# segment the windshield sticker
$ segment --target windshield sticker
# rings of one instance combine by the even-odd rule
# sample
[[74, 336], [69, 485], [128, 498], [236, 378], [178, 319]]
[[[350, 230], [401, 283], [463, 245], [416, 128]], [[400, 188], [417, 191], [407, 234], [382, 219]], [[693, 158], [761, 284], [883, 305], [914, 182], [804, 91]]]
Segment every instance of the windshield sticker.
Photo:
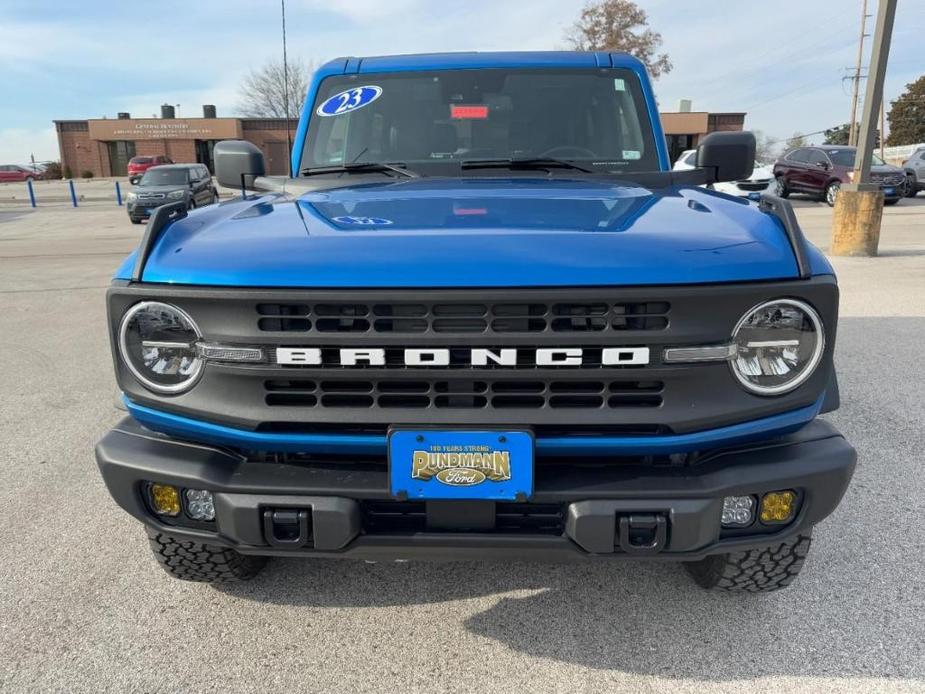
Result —
[[614, 85], [615, 91], [626, 91], [625, 83], [624, 79], [618, 78], [614, 78]]
[[332, 219], [335, 223], [342, 224], [364, 226], [384, 226], [393, 224], [392, 220], [377, 217], [355, 216], [340, 216]]
[[355, 111], [370, 104], [380, 97], [383, 91], [381, 87], [372, 85], [367, 85], [346, 90], [332, 96], [323, 102], [316, 110], [317, 115], [324, 117], [336, 116]]
[[487, 105], [459, 105], [451, 104], [450, 109], [452, 119], [487, 119], [489, 115], [489, 109]]
[[639, 160], [641, 157], [641, 152], [637, 150], [623, 150], [622, 154], [625, 160]]

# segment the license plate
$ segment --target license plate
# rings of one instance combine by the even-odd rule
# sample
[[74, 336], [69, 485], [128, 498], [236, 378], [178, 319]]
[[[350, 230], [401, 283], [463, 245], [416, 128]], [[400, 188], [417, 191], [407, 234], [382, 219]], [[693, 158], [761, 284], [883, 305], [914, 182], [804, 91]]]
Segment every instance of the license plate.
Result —
[[529, 431], [447, 431], [398, 429], [390, 432], [388, 445], [390, 486], [391, 495], [399, 498], [420, 499], [492, 500], [503, 501], [525, 500], [532, 495], [534, 466], [534, 439]]
[[750, 192], [747, 196], [748, 199], [754, 201], [759, 201], [761, 197], [761, 193], [759, 192]]
[[893, 196], [895, 193], [895, 189], [893, 188], [884, 188], [883, 191], [885, 196]]

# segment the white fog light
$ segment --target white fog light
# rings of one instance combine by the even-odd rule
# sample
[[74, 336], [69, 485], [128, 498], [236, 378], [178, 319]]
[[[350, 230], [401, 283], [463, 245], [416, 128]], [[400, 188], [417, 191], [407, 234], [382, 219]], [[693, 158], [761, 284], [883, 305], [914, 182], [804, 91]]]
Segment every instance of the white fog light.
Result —
[[721, 519], [722, 526], [737, 527], [743, 527], [751, 524], [754, 516], [754, 500], [752, 496], [732, 496], [724, 498]]
[[187, 504], [187, 513], [192, 519], [202, 521], [212, 521], [215, 517], [215, 512], [212, 492], [206, 490], [188, 489], [185, 492]]

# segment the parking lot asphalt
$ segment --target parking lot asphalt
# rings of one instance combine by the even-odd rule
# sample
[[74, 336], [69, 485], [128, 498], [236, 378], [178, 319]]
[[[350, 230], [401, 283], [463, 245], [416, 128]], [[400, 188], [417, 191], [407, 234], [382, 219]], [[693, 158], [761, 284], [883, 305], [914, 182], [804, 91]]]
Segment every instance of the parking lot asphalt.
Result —
[[[842, 505], [817, 531], [807, 566], [793, 586], [775, 594], [752, 596], [714, 594], [697, 589], [678, 565], [653, 562], [564, 565], [463, 563], [359, 563], [351, 561], [275, 560], [251, 583], [218, 588], [172, 580], [150, 558], [141, 526], [115, 506], [101, 482], [93, 456], [93, 444], [119, 417], [105, 322], [104, 292], [113, 270], [142, 233], [114, 203], [0, 207], [0, 562], [0, 692], [310, 691], [315, 692], [925, 692], [925, 481], [919, 457], [925, 446], [925, 380], [921, 354], [925, 339], [925, 195], [886, 210], [879, 259], [836, 258], [843, 295], [837, 354], [843, 407], [829, 417], [860, 451], [859, 469]], [[824, 248], [830, 232], [831, 210], [818, 202], [794, 202], [808, 237]]]

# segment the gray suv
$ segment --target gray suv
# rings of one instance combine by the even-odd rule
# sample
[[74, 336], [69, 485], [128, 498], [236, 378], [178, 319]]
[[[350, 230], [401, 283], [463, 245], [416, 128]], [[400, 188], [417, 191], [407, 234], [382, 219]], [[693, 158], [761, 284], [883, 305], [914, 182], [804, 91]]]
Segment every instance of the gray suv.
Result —
[[902, 164], [907, 176], [906, 189], [906, 197], [914, 197], [920, 191], [925, 190], [925, 147], [920, 147], [906, 160]]
[[218, 200], [218, 195], [207, 167], [201, 164], [173, 164], [153, 167], [147, 170], [136, 187], [127, 197], [127, 207], [128, 215], [132, 222], [138, 224], [149, 217], [157, 207], [169, 203], [183, 201], [189, 209], [214, 203]]

